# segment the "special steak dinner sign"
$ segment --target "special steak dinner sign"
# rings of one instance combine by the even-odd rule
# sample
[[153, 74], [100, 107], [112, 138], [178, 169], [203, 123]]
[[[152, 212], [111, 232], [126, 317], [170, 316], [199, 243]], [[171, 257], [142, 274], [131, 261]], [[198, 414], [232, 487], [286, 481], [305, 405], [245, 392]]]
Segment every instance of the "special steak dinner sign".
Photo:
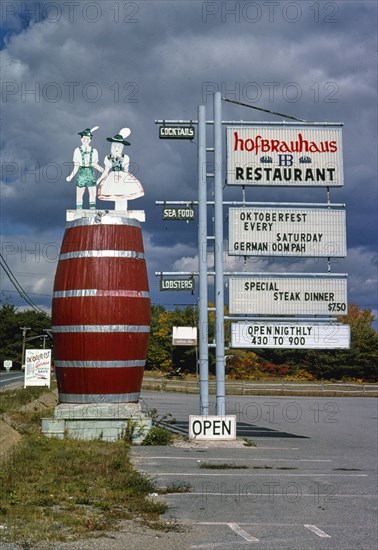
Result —
[[227, 184], [231, 185], [332, 187], [343, 186], [342, 139], [341, 127], [294, 126], [286, 127], [263, 127], [258, 128], [238, 127], [227, 127]]

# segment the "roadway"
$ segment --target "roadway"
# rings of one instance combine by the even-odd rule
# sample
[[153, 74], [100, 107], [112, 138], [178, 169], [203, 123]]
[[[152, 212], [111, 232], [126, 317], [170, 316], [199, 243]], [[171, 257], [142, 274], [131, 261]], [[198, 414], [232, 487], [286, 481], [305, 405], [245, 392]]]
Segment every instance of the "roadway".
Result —
[[6, 389], [10, 389], [10, 387], [14, 388], [23, 387], [24, 379], [24, 373], [19, 371], [13, 371], [8, 372], [4, 371], [0, 371], [0, 391]]

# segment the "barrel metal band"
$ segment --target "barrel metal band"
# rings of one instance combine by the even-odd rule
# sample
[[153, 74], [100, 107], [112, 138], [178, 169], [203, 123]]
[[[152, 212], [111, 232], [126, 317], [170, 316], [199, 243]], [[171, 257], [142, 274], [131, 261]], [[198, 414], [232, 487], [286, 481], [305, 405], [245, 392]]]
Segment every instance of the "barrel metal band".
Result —
[[145, 360], [116, 361], [82, 361], [78, 360], [72, 361], [63, 361], [57, 360], [53, 363], [55, 368], [122, 368], [145, 367]]
[[117, 297], [140, 298], [149, 298], [151, 294], [147, 291], [127, 290], [109, 290], [87, 289], [78, 289], [74, 290], [53, 291], [53, 298], [61, 298], [84, 297]]
[[141, 226], [139, 222], [135, 219], [126, 217], [106, 215], [102, 216], [95, 215], [87, 218], [78, 218], [80, 219], [70, 221], [66, 223], [66, 228], [70, 228], [84, 226], [112, 225], [117, 225], [137, 227], [140, 228]]
[[136, 393], [116, 394], [75, 394], [59, 393], [60, 401], [64, 403], [95, 403], [132, 402], [137, 402], [139, 399], [140, 392], [134, 392]]
[[140, 252], [125, 250], [84, 250], [82, 251], [77, 251], [60, 254], [59, 259], [61, 261], [70, 259], [85, 258], [109, 258], [107, 257], [120, 258], [145, 259], [144, 253]]
[[59, 326], [52, 326], [52, 333], [110, 333], [114, 332], [137, 333], [150, 333], [150, 327], [142, 325], [61, 325]]

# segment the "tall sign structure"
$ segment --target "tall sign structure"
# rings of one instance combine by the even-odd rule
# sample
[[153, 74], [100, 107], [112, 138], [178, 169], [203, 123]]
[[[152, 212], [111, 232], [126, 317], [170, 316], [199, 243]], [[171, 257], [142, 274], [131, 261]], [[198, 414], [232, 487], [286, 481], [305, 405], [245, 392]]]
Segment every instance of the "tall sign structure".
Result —
[[[208, 386], [208, 275], [215, 276], [215, 339], [217, 384], [216, 415], [225, 416], [224, 277], [229, 277], [229, 309], [232, 322], [231, 346], [244, 348], [265, 347], [330, 349], [350, 347], [350, 326], [335, 323], [335, 317], [347, 314], [347, 299], [346, 274], [330, 274], [330, 258], [345, 257], [347, 252], [345, 204], [330, 204], [330, 188], [340, 187], [344, 184], [342, 150], [342, 123], [294, 123], [222, 121], [221, 96], [218, 91], [214, 96], [213, 121], [206, 121], [204, 105], [198, 108], [198, 121], [155, 121], [165, 125], [198, 125], [198, 245], [199, 307], [200, 415], [209, 415]], [[223, 267], [224, 242], [223, 233], [223, 181], [222, 170], [223, 162], [222, 126], [226, 126], [227, 150], [226, 182], [228, 186], [272, 188], [280, 187], [327, 188], [327, 202], [319, 204], [295, 203], [247, 203], [244, 197], [240, 203], [233, 201], [228, 213], [229, 222], [228, 255], [246, 257], [250, 256], [328, 258], [328, 273], [225, 273]], [[215, 272], [209, 273], [207, 263], [207, 250], [209, 238], [214, 242]], [[210, 203], [214, 209], [214, 235], [209, 237], [207, 229], [207, 207]], [[206, 147], [206, 123], [213, 126], [213, 148]], [[207, 201], [207, 180], [214, 177], [214, 202]], [[207, 173], [206, 152], [214, 153], [214, 174]], [[182, 272], [175, 274], [182, 277], [195, 274]], [[173, 274], [159, 272], [160, 276]]]

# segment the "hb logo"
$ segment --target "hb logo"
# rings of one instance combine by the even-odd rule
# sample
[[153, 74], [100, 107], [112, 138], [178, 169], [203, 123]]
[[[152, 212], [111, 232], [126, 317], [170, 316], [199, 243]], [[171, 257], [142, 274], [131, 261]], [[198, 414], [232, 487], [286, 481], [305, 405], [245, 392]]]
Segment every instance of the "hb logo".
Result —
[[293, 155], [286, 154], [282, 155], [280, 155], [282, 154], [278, 155], [279, 159], [279, 166], [292, 166], [293, 162]]

